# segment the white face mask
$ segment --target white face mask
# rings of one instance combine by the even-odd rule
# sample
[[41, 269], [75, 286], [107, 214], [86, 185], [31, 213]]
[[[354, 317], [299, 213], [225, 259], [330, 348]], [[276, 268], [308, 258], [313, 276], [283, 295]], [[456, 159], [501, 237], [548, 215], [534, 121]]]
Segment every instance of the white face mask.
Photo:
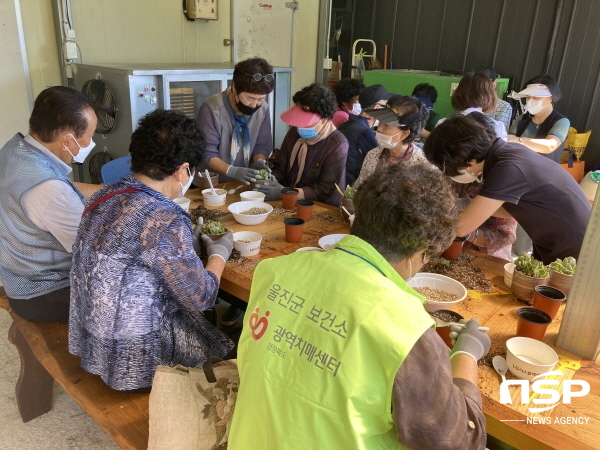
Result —
[[65, 143], [63, 145], [72, 157], [75, 163], [83, 164], [83, 163], [89, 154], [95, 146], [95, 144], [91, 138], [90, 143], [87, 147], [82, 148], [77, 141], [73, 135], [69, 134], [75, 142], [79, 148], [79, 152], [77, 155], [73, 155]]
[[477, 181], [478, 183], [482, 183], [483, 179], [478, 178], [475, 174], [468, 170], [463, 170], [461, 174], [457, 176], [453, 177], [450, 177], [450, 179], [456, 182], [463, 184], [468, 184]]
[[352, 111], [352, 114], [356, 115], [360, 115], [361, 111], [362, 113], [362, 108], [360, 104], [361, 103], [353, 103]]
[[531, 99], [526, 101], [527, 111], [532, 115], [534, 115], [539, 113], [545, 108], [543, 105], [543, 100], [539, 100]]
[[386, 135], [376, 131], [375, 134], [376, 132], [375, 138], [379, 146], [383, 148], [391, 148], [395, 147], [398, 143], [399, 142], [392, 142], [392, 138], [397, 135], [401, 133], [403, 131], [400, 131], [397, 133], [393, 135]]
[[185, 194], [189, 188], [193, 180], [193, 178], [189, 169], [189, 166], [187, 169], [189, 177], [189, 179], [185, 186], [180, 182], [179, 183], [182, 189], [181, 193], [182, 194], [177, 197], [179, 198], [184, 197]]

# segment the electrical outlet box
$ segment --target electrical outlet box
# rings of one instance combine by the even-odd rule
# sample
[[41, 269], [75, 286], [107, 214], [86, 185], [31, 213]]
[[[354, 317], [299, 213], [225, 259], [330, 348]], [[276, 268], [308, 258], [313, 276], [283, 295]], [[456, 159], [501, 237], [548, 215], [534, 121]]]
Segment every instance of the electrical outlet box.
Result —
[[323, 64], [323, 68], [327, 70], [333, 69], [332, 68], [332, 59], [330, 58], [324, 58]]
[[190, 20], [200, 19], [209, 20], [218, 20], [218, 0], [186, 0], [186, 8], [185, 13], [189, 21]]
[[67, 39], [74, 40], [75, 40], [75, 30], [71, 29], [68, 29], [66, 33], [66, 35]]
[[76, 59], [78, 58], [77, 47], [75, 42], [66, 42], [65, 45], [65, 56], [64, 54], [65, 59]]

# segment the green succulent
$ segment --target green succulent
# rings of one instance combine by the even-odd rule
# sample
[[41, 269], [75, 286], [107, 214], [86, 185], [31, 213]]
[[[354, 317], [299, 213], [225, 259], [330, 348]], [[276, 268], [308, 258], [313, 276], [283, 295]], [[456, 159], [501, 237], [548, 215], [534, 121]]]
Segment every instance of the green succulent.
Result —
[[270, 177], [269, 171], [265, 169], [261, 169], [260, 171], [259, 169], [259, 173], [258, 178], [259, 176], [261, 180], [268, 180]]
[[567, 275], [573, 275], [575, 271], [576, 267], [576, 259], [572, 257], [568, 257], [563, 260], [558, 259], [550, 264], [550, 268], [555, 271]]
[[202, 229], [202, 233], [208, 235], [217, 235], [221, 234], [226, 233], [227, 229], [220, 222], [216, 221], [206, 221], [203, 225]]
[[515, 269], [525, 275], [536, 278], [546, 278], [548, 275], [548, 269], [542, 262], [537, 260], [531, 256], [526, 254], [521, 254], [515, 262]]
[[354, 196], [357, 190], [358, 189], [351, 186], [347, 186], [344, 192], [344, 198], [349, 199], [353, 199]]

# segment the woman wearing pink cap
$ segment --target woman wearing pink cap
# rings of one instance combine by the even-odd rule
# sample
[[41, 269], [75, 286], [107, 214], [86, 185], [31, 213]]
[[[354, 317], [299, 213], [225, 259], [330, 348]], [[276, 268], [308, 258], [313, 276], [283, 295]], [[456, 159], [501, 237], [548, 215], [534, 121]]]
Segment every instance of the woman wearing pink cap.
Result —
[[550, 75], [540, 75], [527, 82], [527, 87], [515, 96], [526, 99], [526, 112], [514, 121], [509, 131], [508, 141], [518, 143], [557, 162], [560, 162], [570, 125], [570, 120], [553, 108], [554, 104], [562, 97], [560, 89], [555, 80]]
[[281, 120], [291, 126], [283, 142], [280, 150], [275, 157], [272, 173], [278, 181], [259, 185], [257, 189], [266, 194], [266, 200], [276, 200], [281, 198], [281, 189], [285, 186], [299, 189], [298, 199], [314, 200], [336, 206], [340, 205], [342, 197], [336, 189], [335, 183], [343, 190], [345, 186], [345, 170], [348, 148], [348, 142], [344, 135], [338, 131], [331, 121], [337, 106], [334, 94], [324, 86], [314, 83], [295, 93], [293, 100], [296, 104], [281, 114]]

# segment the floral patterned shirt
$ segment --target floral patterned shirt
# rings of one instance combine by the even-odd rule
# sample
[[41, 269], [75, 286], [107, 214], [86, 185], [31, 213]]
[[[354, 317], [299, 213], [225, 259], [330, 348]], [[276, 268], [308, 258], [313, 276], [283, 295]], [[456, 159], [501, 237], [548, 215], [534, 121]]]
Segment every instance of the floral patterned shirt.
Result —
[[131, 187], [142, 191], [124, 193], [108, 198], [83, 216], [73, 248], [73, 262], [71, 274], [71, 304], [69, 324], [69, 351], [81, 357], [81, 365], [86, 371], [99, 375], [108, 386], [119, 391], [150, 387], [157, 365], [200, 367], [210, 355], [224, 357], [233, 346], [229, 338], [209, 323], [200, 312], [213, 306], [220, 284], [214, 273], [205, 270], [193, 247], [191, 222], [188, 215], [176, 204], [164, 195], [129, 176], [115, 184], [106, 186], [95, 194], [90, 202], [106, 194]]
[[[400, 162], [410, 164], [427, 161], [423, 153], [421, 146], [413, 143], [412, 148], [412, 154], [405, 160], [402, 158], [391, 158], [389, 155], [389, 151], [380, 147], [374, 149], [368, 152], [365, 158], [358, 178], [354, 185], [356, 189], [372, 174], [377, 170]], [[411, 151], [410, 146], [406, 153]]]

